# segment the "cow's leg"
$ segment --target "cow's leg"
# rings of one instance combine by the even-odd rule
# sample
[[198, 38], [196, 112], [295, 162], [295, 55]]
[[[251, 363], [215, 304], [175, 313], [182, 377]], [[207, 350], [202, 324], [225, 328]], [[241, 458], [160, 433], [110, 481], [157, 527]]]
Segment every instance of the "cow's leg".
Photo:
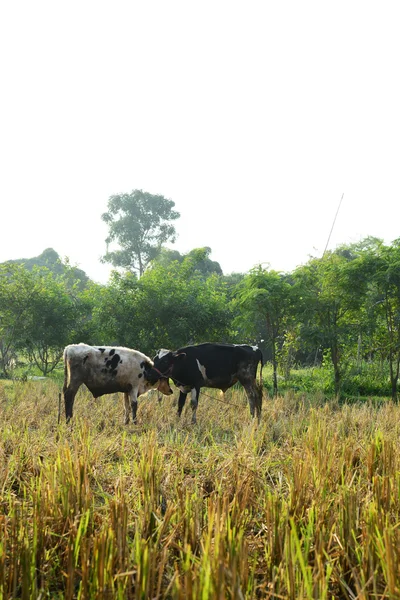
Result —
[[64, 396], [65, 408], [66, 424], [70, 421], [73, 415], [73, 410], [74, 400], [79, 387], [75, 387], [71, 386], [64, 386], [63, 392]]
[[[128, 404], [130, 400], [130, 405], [132, 412], [133, 423], [136, 423], [136, 417], [138, 404], [137, 395], [137, 389], [133, 389], [127, 394], [128, 396]], [[129, 408], [128, 406], [128, 410], [129, 412]], [[125, 417], [126, 419], [126, 414]]]
[[130, 418], [130, 414], [131, 406], [130, 401], [129, 394], [125, 392], [124, 395], [124, 423], [125, 425], [129, 424]]
[[187, 393], [180, 391], [180, 393], [178, 401], [178, 417], [180, 417], [184, 406], [186, 401]]
[[259, 391], [254, 381], [241, 381], [242, 384], [246, 392], [248, 398], [251, 417], [257, 416], [258, 421], [260, 421], [261, 415], [261, 401]]
[[197, 420], [196, 419], [196, 413], [198, 404], [198, 400], [200, 391], [200, 388], [193, 388], [191, 391], [191, 397], [192, 417], [192, 424], [196, 424]]

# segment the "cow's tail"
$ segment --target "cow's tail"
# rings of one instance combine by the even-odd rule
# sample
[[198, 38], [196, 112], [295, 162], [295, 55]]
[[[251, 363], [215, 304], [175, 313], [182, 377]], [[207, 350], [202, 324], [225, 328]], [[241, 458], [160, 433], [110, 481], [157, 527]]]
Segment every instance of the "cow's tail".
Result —
[[68, 348], [65, 348], [63, 357], [64, 361], [64, 391], [69, 386], [70, 380], [70, 363], [68, 355]]
[[72, 417], [72, 413], [75, 395], [74, 391], [70, 389], [71, 381], [71, 362], [73, 362], [73, 352], [69, 351], [69, 347], [67, 346], [64, 351], [63, 360], [64, 358], [64, 383], [63, 390], [65, 410], [66, 420], [67, 424]]

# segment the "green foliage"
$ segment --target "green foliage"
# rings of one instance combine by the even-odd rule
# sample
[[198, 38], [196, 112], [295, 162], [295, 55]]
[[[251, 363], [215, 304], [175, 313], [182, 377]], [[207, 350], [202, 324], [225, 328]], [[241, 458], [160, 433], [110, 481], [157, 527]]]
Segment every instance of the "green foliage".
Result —
[[321, 393], [328, 398], [332, 398], [334, 394], [334, 384], [332, 363], [323, 366], [307, 368], [301, 368], [292, 370], [291, 375], [289, 380], [285, 382], [280, 386], [282, 391], [293, 389], [300, 392], [304, 392], [308, 394], [316, 394]]
[[14, 360], [25, 355], [45, 376], [60, 363], [64, 346], [72, 340], [78, 332], [85, 333], [88, 328], [83, 324], [89, 320], [88, 313], [90, 309], [85, 298], [85, 291], [79, 291], [80, 283], [78, 279], [73, 283], [72, 269], [66, 267], [59, 277], [44, 267], [34, 267], [31, 271], [17, 263], [5, 263], [0, 266], [0, 370], [7, 375], [10, 371], [10, 359]]
[[152, 263], [159, 265], [166, 269], [170, 266], [171, 263], [176, 261], [180, 263], [183, 261], [185, 255], [181, 254], [178, 250], [174, 250], [166, 247], [162, 247], [158, 255], [153, 259]]
[[222, 283], [216, 275], [205, 280], [197, 270], [196, 263], [191, 260], [184, 260], [181, 264], [177, 262], [171, 263], [167, 272], [161, 265], [154, 264], [139, 280], [131, 274], [122, 275], [114, 273], [110, 285], [101, 289], [93, 313], [93, 320], [98, 329], [100, 339], [139, 349], [152, 356], [161, 347], [176, 348], [187, 344], [228, 339], [229, 331], [230, 315]]
[[367, 279], [365, 275], [365, 265], [360, 257], [354, 257], [350, 252], [350, 259], [344, 251], [326, 253], [323, 258], [310, 260], [306, 265], [297, 268], [293, 274], [294, 286], [293, 290], [295, 299], [293, 305], [295, 318], [301, 322], [301, 336], [312, 342], [314, 346], [329, 350], [334, 370], [335, 392], [339, 395], [342, 376], [343, 362], [346, 347], [355, 343], [360, 332], [359, 311], [363, 304], [367, 287]]
[[124, 275], [114, 271], [107, 286], [101, 286], [93, 290], [92, 297], [93, 301], [92, 320], [93, 333], [96, 344], [118, 345], [141, 349], [137, 343], [140, 327], [140, 323], [136, 311], [135, 302], [138, 285], [137, 275], [128, 272]]
[[54, 274], [58, 276], [64, 276], [67, 280], [70, 287], [74, 285], [81, 289], [82, 289], [88, 284], [89, 279], [84, 271], [76, 267], [71, 267], [67, 258], [63, 262], [56, 251], [50, 247], [42, 252], [39, 256], [28, 259], [20, 259], [7, 261], [7, 264], [19, 264], [29, 271], [31, 271], [36, 267], [45, 267]]
[[261, 331], [265, 331], [266, 339], [271, 348], [274, 373], [274, 393], [276, 394], [278, 390], [277, 370], [278, 364], [279, 338], [284, 336], [284, 328], [289, 318], [288, 310], [291, 287], [286, 276], [272, 270], [267, 270], [259, 266], [251, 271], [241, 282], [239, 286], [238, 302], [245, 315], [236, 316], [235, 324], [239, 326], [255, 337], [262, 327]]
[[[17, 261], [0, 264], [0, 375], [21, 374], [21, 369], [14, 362], [29, 361], [24, 373], [50, 372], [58, 364], [64, 344], [78, 342], [126, 345], [143, 351], [151, 356], [161, 347], [176, 348], [187, 344], [208, 341], [224, 341], [238, 343], [259, 343], [266, 361], [273, 362], [272, 388], [289, 389], [300, 367], [322, 365], [321, 391], [329, 394], [332, 388], [339, 398], [362, 395], [387, 394], [389, 384], [393, 400], [397, 399], [400, 359], [400, 240], [387, 245], [375, 238], [367, 238], [355, 244], [343, 246], [319, 259], [314, 258], [288, 275], [259, 267], [246, 274], [234, 273], [224, 277], [218, 263], [210, 259], [210, 247], [197, 248], [185, 254], [162, 248], [159, 256], [151, 262], [140, 279], [130, 271], [123, 273], [114, 272], [107, 286], [81, 280], [79, 270], [60, 260], [55, 250], [47, 249], [38, 259], [48, 265], [48, 269], [35, 267], [28, 259], [23, 266]], [[152, 222], [150, 208], [158, 207], [158, 201], [140, 191], [134, 200], [147, 215], [148, 223]], [[122, 209], [132, 204], [131, 194], [112, 204]], [[311, 389], [315, 379], [306, 374], [303, 389]], [[383, 368], [371, 374], [370, 364], [380, 364]], [[167, 200], [164, 215], [173, 209]], [[131, 223], [133, 214], [128, 211], [126, 224]], [[108, 216], [114, 224], [115, 212]]]
[[254, 334], [254, 317], [264, 319], [267, 334], [270, 340], [276, 339], [280, 333], [283, 321], [286, 316], [289, 303], [290, 286], [287, 277], [273, 270], [267, 270], [259, 266], [251, 271], [248, 275], [243, 278], [238, 288], [238, 300], [241, 307], [246, 312], [247, 324], [248, 329]]
[[25, 332], [25, 325], [34, 293], [33, 275], [19, 264], [4, 263], [0, 265], [0, 373], [9, 374], [11, 361], [15, 361], [17, 356], [17, 350], [21, 348], [22, 342]]
[[228, 299], [231, 300], [235, 299], [237, 295], [239, 290], [240, 290], [239, 285], [245, 277], [245, 273], [234, 272], [227, 275], [223, 275], [221, 278], [224, 284]]
[[211, 248], [207, 247], [202, 248], [197, 248], [192, 250], [183, 257], [183, 263], [186, 263], [187, 267], [195, 274], [201, 275], [206, 279], [212, 275], [222, 275], [222, 270], [218, 262], [212, 261], [209, 257], [211, 253]]
[[171, 200], [167, 199], [160, 195], [153, 195], [141, 190], [134, 190], [129, 194], [122, 194], [110, 196], [108, 203], [108, 211], [102, 214], [102, 218], [109, 228], [109, 234], [106, 240], [107, 244], [115, 242], [119, 245], [119, 249], [107, 252], [102, 260], [110, 263], [114, 266], [137, 271], [141, 277], [148, 264], [160, 253], [162, 245], [167, 242], [175, 240], [175, 227], [170, 223], [181, 215], [173, 209], [175, 203]]
[[[364, 363], [361, 369], [354, 365], [348, 368], [342, 379], [341, 392], [339, 399], [344, 402], [353, 401], [354, 399], [365, 400], [372, 398], [389, 398], [391, 393], [388, 363], [374, 363]], [[328, 351], [322, 366], [302, 368], [292, 368], [289, 379], [279, 375], [279, 388], [282, 393], [286, 391], [294, 391], [309, 394], [322, 394], [325, 399], [332, 400], [335, 395], [333, 366]], [[268, 369], [264, 368], [264, 385], [272, 394], [272, 373], [269, 374]]]
[[65, 285], [64, 281], [56, 279], [53, 274], [46, 269], [35, 268], [32, 272], [32, 292], [29, 309], [25, 316], [23, 347], [27, 353], [31, 361], [46, 375], [54, 369], [60, 362], [65, 345], [70, 341], [72, 332], [78, 317], [78, 312], [75, 304]]
[[178, 251], [165, 248], [162, 248], [159, 255], [154, 259], [154, 263], [161, 266], [165, 269], [169, 268], [172, 262], [184, 263], [183, 262], [192, 264], [195, 272], [203, 276], [205, 279], [213, 274], [222, 275], [222, 269], [217, 261], [212, 261], [209, 257], [211, 253], [211, 248], [207, 247], [202, 248], [198, 248], [191, 250], [189, 253], [181, 255]]
[[371, 272], [369, 291], [367, 299], [367, 312], [375, 322], [375, 327], [373, 332], [381, 355], [388, 359], [390, 371], [391, 391], [392, 399], [397, 401], [397, 389], [400, 367], [400, 239], [393, 241], [392, 246], [379, 245], [375, 252], [368, 255]]

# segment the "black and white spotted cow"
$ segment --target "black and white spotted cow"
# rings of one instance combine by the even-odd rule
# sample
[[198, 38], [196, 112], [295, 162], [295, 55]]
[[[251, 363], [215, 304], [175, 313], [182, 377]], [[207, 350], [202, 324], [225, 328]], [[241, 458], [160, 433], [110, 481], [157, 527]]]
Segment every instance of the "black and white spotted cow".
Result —
[[[178, 415], [180, 416], [186, 400], [187, 394], [191, 391], [192, 423], [196, 423], [196, 412], [201, 387], [219, 388], [224, 392], [237, 382], [241, 383], [245, 390], [248, 398], [251, 416], [256, 416], [260, 421], [262, 404], [262, 376], [263, 358], [260, 350], [257, 346], [211, 343], [204, 343], [197, 345], [187, 346], [174, 351], [161, 349], [154, 358], [154, 366], [166, 377], [171, 378], [180, 391], [178, 406]], [[256, 383], [257, 366], [261, 362], [260, 383]]]
[[106, 346], [94, 347], [81, 343], [66, 346], [64, 350], [64, 385], [63, 390], [67, 423], [72, 418], [75, 395], [81, 385], [85, 384], [95, 398], [107, 394], [118, 392], [124, 392], [125, 425], [129, 423], [129, 415], [131, 409], [134, 423], [136, 418], [138, 396], [157, 386], [159, 390], [168, 395], [173, 393], [167, 380], [160, 378], [160, 372], [155, 368], [151, 359], [139, 351], [122, 347], [110, 347]]

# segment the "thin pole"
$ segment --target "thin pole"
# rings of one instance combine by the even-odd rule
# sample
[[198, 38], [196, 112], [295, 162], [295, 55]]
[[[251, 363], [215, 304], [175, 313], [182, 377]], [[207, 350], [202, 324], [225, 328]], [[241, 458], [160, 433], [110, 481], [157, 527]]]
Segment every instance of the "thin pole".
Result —
[[[343, 192], [336, 212], [331, 228], [326, 245], [322, 257], [324, 256], [327, 250], [332, 232], [335, 224], [344, 195], [344, 192]], [[314, 360], [314, 366], [316, 366], [319, 348], [317, 347]]]
[[58, 415], [58, 425], [60, 424], [61, 414], [61, 393], [59, 393], [59, 398]]
[[344, 193], [342, 193], [342, 197], [341, 198], [335, 215], [330, 232], [328, 238], [323, 254], [323, 256], [324, 256], [327, 250], [332, 232], [338, 215], [339, 211], [344, 195]]

